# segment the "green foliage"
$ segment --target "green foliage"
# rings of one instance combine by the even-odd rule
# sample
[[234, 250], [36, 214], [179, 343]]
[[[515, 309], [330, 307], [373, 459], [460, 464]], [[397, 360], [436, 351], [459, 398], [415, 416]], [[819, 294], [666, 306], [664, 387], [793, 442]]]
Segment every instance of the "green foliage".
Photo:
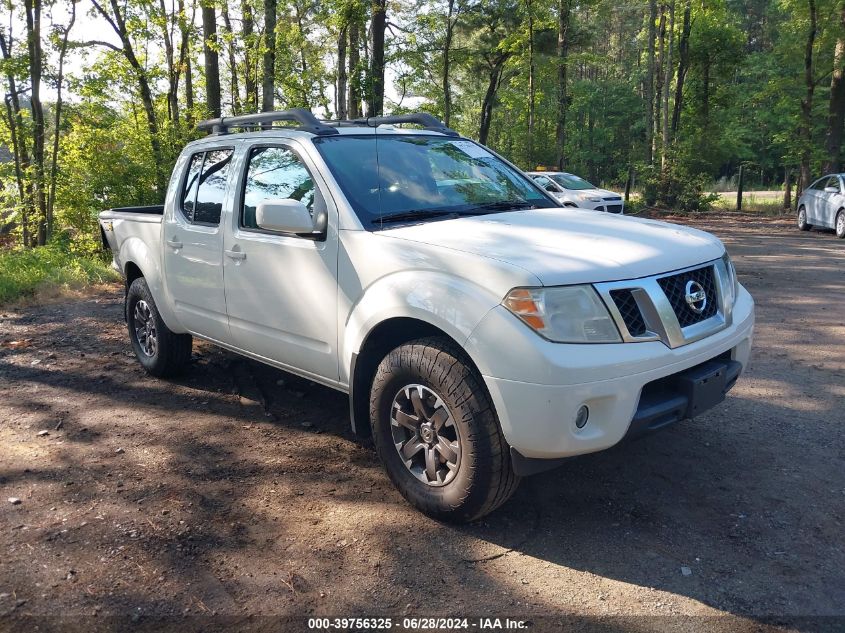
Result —
[[34, 249], [17, 249], [0, 252], [0, 306], [48, 290], [77, 288], [94, 283], [105, 283], [119, 280], [118, 274], [110, 267], [102, 257], [82, 254], [71, 249], [69, 237], [65, 236], [58, 238], [46, 246]]
[[691, 173], [684, 164], [674, 164], [665, 169], [660, 169], [654, 166], [641, 165], [638, 172], [644, 201], [647, 206], [675, 212], [692, 213], [709, 211], [720, 197], [717, 193], [708, 192], [707, 189], [710, 184], [710, 179], [704, 174]]

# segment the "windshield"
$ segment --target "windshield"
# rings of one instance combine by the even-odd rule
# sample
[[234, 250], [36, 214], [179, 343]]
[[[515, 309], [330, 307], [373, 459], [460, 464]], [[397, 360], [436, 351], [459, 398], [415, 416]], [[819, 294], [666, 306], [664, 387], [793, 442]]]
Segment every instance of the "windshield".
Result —
[[556, 206], [524, 176], [479, 145], [467, 140], [440, 136], [396, 135], [378, 135], [361, 136], [344, 135], [315, 138], [314, 142], [366, 229], [392, 221], [418, 221], [440, 217], [498, 212], [522, 208], [552, 207]]
[[549, 176], [561, 186], [571, 190], [578, 190], [595, 189], [596, 187], [587, 181], [577, 176], [570, 174], [553, 174]]

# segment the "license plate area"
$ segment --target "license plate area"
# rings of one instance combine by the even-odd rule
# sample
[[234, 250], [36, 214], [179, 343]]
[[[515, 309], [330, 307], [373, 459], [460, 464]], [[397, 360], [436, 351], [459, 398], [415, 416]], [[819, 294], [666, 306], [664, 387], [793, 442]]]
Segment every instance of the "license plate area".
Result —
[[728, 369], [728, 364], [716, 361], [710, 361], [679, 374], [675, 378], [675, 388], [688, 399], [686, 417], [692, 418], [720, 403], [725, 399]]

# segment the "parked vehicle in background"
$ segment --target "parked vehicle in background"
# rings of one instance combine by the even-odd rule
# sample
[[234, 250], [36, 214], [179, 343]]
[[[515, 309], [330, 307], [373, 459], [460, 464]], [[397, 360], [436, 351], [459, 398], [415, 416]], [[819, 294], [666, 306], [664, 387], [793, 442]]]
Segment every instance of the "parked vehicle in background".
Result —
[[[177, 160], [163, 207], [106, 210], [99, 215], [103, 235], [126, 282], [126, 315], [130, 341], [143, 369], [156, 376], [172, 375], [189, 364], [193, 336], [349, 394], [353, 431], [371, 436], [389, 477], [407, 500], [428, 515], [456, 521], [473, 520], [494, 510], [512, 496], [520, 477], [557, 466], [563, 458], [610, 448], [624, 439], [697, 415], [721, 402], [748, 362], [754, 323], [754, 301], [741, 285], [723, 244], [709, 233], [659, 222], [563, 208], [515, 166], [425, 114], [378, 117], [328, 124], [302, 109], [212, 120], [202, 125], [215, 133], [188, 145]], [[276, 121], [295, 121], [299, 126], [260, 129]], [[424, 126], [423, 130], [388, 127], [409, 121]], [[229, 134], [232, 128], [256, 130]]]
[[798, 228], [803, 231], [810, 230], [813, 226], [830, 229], [834, 229], [837, 237], [845, 239], [845, 174], [835, 174], [822, 177], [805, 189], [798, 201]]
[[596, 187], [587, 181], [571, 173], [550, 171], [526, 172], [533, 180], [562, 203], [566, 207], [574, 207], [618, 214], [624, 214], [624, 204], [621, 196], [613, 192]]

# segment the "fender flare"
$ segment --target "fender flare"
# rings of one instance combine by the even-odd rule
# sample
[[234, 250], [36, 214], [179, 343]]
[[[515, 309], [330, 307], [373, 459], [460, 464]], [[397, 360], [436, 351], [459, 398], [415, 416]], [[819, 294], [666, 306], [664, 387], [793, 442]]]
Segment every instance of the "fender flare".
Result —
[[[348, 384], [352, 429], [360, 433], [369, 427], [369, 420], [361, 420], [365, 410], [361, 392], [386, 348], [372, 340], [372, 334], [388, 323], [418, 324], [420, 328], [409, 328], [406, 337], [402, 332], [386, 343], [390, 346], [425, 335], [444, 334], [456, 342], [477, 367], [476, 361], [464, 346], [471, 333], [488, 312], [500, 303], [501, 297], [471, 281], [448, 273], [433, 271], [403, 271], [380, 279], [371, 285], [352, 308], [340, 335], [339, 348], [340, 382]], [[365, 358], [368, 350], [377, 351], [378, 358]]]
[[154, 300], [158, 311], [166, 326], [175, 333], [182, 333], [187, 332], [174, 312], [172, 299], [166, 289], [158, 255], [151, 250], [139, 237], [129, 237], [121, 246], [120, 260], [121, 264], [121, 271], [128, 280], [126, 273], [128, 264], [132, 264], [138, 268], [146, 281]]

